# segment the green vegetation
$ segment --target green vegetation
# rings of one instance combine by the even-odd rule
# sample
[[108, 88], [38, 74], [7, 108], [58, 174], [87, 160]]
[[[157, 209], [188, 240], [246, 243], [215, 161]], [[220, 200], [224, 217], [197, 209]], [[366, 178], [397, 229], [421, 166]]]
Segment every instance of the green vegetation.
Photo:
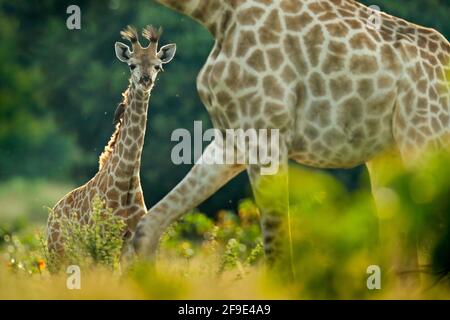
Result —
[[90, 214], [90, 219], [88, 224], [80, 224], [78, 215], [75, 212], [68, 216], [51, 216], [52, 222], [60, 225], [61, 234], [64, 241], [63, 249], [65, 258], [61, 261], [53, 252], [46, 250], [47, 246], [44, 244], [44, 252], [48, 265], [50, 271], [57, 271], [63, 265], [78, 265], [81, 267], [98, 266], [97, 265], [103, 266], [113, 271], [118, 270], [121, 251], [124, 244], [122, 239], [126, 225], [122, 218], [113, 215], [111, 209], [107, 209], [101, 199], [97, 197], [93, 200], [92, 206], [93, 210]]
[[[374, 205], [369, 189], [362, 187], [351, 193], [335, 178], [328, 174], [295, 166], [290, 168], [290, 195], [296, 280], [287, 285], [271, 279], [264, 272], [258, 210], [251, 200], [241, 201], [236, 212], [221, 211], [214, 220], [197, 211], [190, 213], [166, 232], [162, 239], [155, 267], [137, 262], [118, 272], [117, 266], [122, 242], [117, 238], [123, 225], [120, 220], [112, 218], [101, 202], [97, 203], [91, 225], [82, 226], [69, 219], [66, 248], [69, 258], [62, 265], [76, 264], [82, 266], [82, 289], [74, 293], [63, 288], [66, 278], [64, 267], [56, 276], [49, 277], [50, 264], [42, 250], [41, 233], [26, 225], [12, 233], [4, 234], [0, 250], [0, 297], [51, 298], [272, 298], [326, 299], [433, 298], [450, 299], [448, 277], [435, 284], [450, 268], [449, 232], [450, 210], [448, 202], [450, 183], [449, 155], [430, 156], [421, 171], [403, 169], [392, 163], [388, 187], [391, 193], [385, 207], [390, 213], [407, 212], [419, 235], [421, 269], [411, 271], [422, 273], [424, 290], [417, 292], [406, 292], [392, 287], [386, 259], [389, 248], [381, 247]], [[382, 290], [370, 290], [366, 287], [367, 269], [371, 265], [379, 265], [382, 271]], [[111, 287], [123, 291], [119, 296], [109, 291]], [[381, 221], [389, 221], [390, 215], [382, 214]], [[27, 288], [34, 288], [35, 294], [25, 293]], [[366, 177], [360, 183], [367, 186]]]

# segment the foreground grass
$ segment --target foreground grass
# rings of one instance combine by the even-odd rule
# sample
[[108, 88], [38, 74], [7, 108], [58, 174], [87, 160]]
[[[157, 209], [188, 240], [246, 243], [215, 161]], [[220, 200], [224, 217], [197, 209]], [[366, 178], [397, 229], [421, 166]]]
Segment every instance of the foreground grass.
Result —
[[[284, 288], [271, 283], [264, 274], [259, 253], [251, 265], [248, 258], [251, 254], [255, 255], [255, 249], [246, 254], [229, 254], [236, 249], [243, 250], [244, 245], [234, 238], [217, 241], [218, 237], [226, 237], [237, 236], [241, 241], [245, 241], [234, 232], [242, 232], [226, 217], [221, 228], [222, 235], [217, 236], [208, 235], [200, 240], [198, 232], [202, 232], [211, 225], [216, 233], [218, 228], [206, 217], [198, 213], [193, 213], [187, 216], [187, 222], [173, 227], [165, 237], [155, 265], [136, 262], [126, 270], [112, 269], [108, 265], [93, 261], [84, 262], [81, 271], [81, 290], [69, 290], [66, 283], [70, 275], [65, 273], [65, 264], [58, 274], [51, 274], [45, 259], [45, 251], [41, 249], [41, 233], [35, 228], [29, 228], [7, 239], [2, 249], [0, 272], [0, 299], [285, 299], [295, 297]], [[190, 231], [190, 239], [183, 239], [183, 233]]]
[[[268, 283], [262, 275], [260, 270], [255, 269], [244, 279], [237, 281], [226, 277], [219, 279], [214, 276], [189, 274], [173, 266], [162, 263], [157, 270], [142, 266], [131, 274], [123, 278], [101, 269], [93, 270], [82, 274], [80, 290], [67, 290], [66, 285], [67, 277], [61, 274], [57, 276], [41, 275], [28, 276], [24, 275], [11, 275], [3, 271], [0, 275], [0, 299], [287, 299], [296, 297], [284, 288]], [[204, 270], [203, 261], [197, 261], [198, 265]]]
[[[228, 271], [219, 275], [213, 270], [219, 267], [219, 263], [211, 264], [211, 258], [198, 256], [188, 261], [181, 258], [172, 258], [160, 257], [155, 267], [142, 264], [134, 265], [132, 269], [121, 275], [100, 267], [81, 270], [81, 290], [69, 290], [66, 285], [69, 275], [63, 273], [52, 275], [45, 271], [41, 273], [28, 274], [24, 272], [12, 272], [9, 268], [0, 268], [0, 299], [316, 299], [320, 294], [323, 298], [332, 296], [326, 292], [328, 285], [318, 286], [312, 290], [308, 286], [308, 274], [303, 278], [299, 278], [295, 283], [283, 284], [268, 276], [261, 265], [247, 268], [244, 275], [237, 271]], [[338, 279], [329, 279], [341, 288], [339, 296], [334, 298], [395, 299], [450, 299], [450, 291], [447, 284], [443, 283], [425, 291], [413, 293], [384, 287], [379, 291], [369, 291], [365, 286], [365, 280], [359, 283], [360, 289], [355, 292], [354, 284], [350, 284]], [[432, 285], [432, 280], [428, 279], [425, 286]], [[356, 266], [355, 271], [363, 274]]]
[[[436, 284], [437, 276], [431, 267], [423, 276], [423, 287], [415, 292], [392, 286], [383, 250], [379, 245], [377, 220], [370, 190], [362, 187], [355, 192], [349, 192], [334, 178], [324, 173], [293, 167], [290, 173], [290, 198], [296, 279], [287, 283], [266, 271], [263, 264], [258, 210], [251, 200], [241, 202], [236, 212], [220, 211], [214, 221], [198, 211], [190, 213], [180, 222], [168, 230], [163, 238], [155, 266], [136, 263], [125, 270], [105, 261], [112, 261], [116, 258], [105, 254], [117, 255], [116, 244], [101, 242], [100, 248], [89, 244], [92, 234], [76, 228], [76, 239], [88, 235], [71, 247], [71, 261], [63, 264], [60, 272], [55, 275], [49, 273], [49, 262], [42, 250], [41, 232], [36, 225], [26, 225], [18, 230], [4, 232], [0, 245], [0, 299], [260, 299], [450, 299], [450, 286], [446, 277]], [[419, 173], [400, 170], [393, 165], [392, 190], [397, 189], [387, 205], [390, 210], [406, 209], [418, 223], [417, 229], [421, 243], [421, 265], [448, 266], [448, 236], [450, 180], [449, 158], [431, 159], [429, 166]], [[64, 272], [67, 264], [81, 264], [81, 290], [69, 290], [66, 285], [69, 275]], [[368, 290], [366, 283], [368, 276], [367, 267], [376, 264], [382, 269], [381, 290]], [[86, 260], [86, 253], [83, 248], [87, 248], [92, 258]], [[95, 252], [102, 252], [101, 260]]]

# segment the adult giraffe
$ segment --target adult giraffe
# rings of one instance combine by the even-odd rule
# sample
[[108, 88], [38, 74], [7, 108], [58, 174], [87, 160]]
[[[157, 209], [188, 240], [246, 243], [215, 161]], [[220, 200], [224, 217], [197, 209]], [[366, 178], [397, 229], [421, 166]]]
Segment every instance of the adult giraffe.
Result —
[[[134, 240], [135, 247], [142, 256], [151, 257], [155, 252], [159, 238], [168, 225], [213, 194], [242, 170], [247, 169], [257, 203], [261, 211], [264, 245], [267, 261], [284, 261], [275, 257], [279, 254], [289, 256], [287, 241], [289, 237], [287, 163], [290, 158], [307, 165], [322, 168], [349, 168], [366, 162], [370, 173], [375, 199], [379, 201], [383, 193], [386, 158], [380, 156], [389, 150], [389, 155], [412, 165], [425, 147], [445, 144], [450, 131], [450, 92], [448, 78], [450, 66], [450, 43], [437, 31], [418, 26], [401, 19], [381, 13], [379, 28], [374, 28], [370, 20], [371, 11], [365, 5], [349, 0], [156, 0], [161, 3], [197, 20], [210, 31], [216, 40], [214, 48], [198, 77], [198, 90], [216, 128], [222, 130], [232, 128], [274, 128], [280, 130], [280, 169], [276, 175], [261, 177], [261, 165], [217, 165], [196, 164], [185, 178], [140, 221]], [[397, 271], [417, 268], [417, 251], [408, 231], [395, 216], [388, 224], [401, 230], [390, 245], [398, 248], [394, 265]], [[210, 158], [215, 147], [213, 142], [205, 151], [202, 158]], [[276, 185], [282, 189], [276, 193], [269, 188], [259, 188], [263, 180], [265, 185]]]

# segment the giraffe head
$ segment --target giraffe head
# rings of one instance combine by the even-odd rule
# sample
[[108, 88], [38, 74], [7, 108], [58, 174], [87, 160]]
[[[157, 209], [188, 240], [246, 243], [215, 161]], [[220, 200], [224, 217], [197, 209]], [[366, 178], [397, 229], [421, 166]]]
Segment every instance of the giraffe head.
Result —
[[130, 41], [132, 48], [125, 44], [120, 42], [115, 42], [115, 49], [116, 55], [119, 60], [128, 64], [131, 74], [131, 81], [138, 87], [145, 91], [151, 90], [159, 72], [163, 70], [163, 65], [169, 63], [174, 57], [176, 50], [176, 44], [165, 45], [158, 50], [158, 42], [162, 32], [162, 28], [157, 29], [152, 26], [145, 27], [142, 34], [149, 42], [148, 47], [143, 47], [139, 41], [139, 36], [135, 28], [129, 26], [120, 33], [124, 39]]

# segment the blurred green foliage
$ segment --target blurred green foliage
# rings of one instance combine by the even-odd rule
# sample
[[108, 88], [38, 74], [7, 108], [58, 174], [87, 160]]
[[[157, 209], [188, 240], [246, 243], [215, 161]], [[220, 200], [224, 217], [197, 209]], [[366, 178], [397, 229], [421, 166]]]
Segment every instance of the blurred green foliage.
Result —
[[11, 223], [17, 219], [24, 219], [28, 221], [41, 223], [47, 220], [48, 214], [47, 208], [53, 207], [56, 201], [69, 191], [73, 189], [73, 186], [64, 183], [50, 183], [42, 178], [32, 180], [19, 177], [17, 177], [0, 184], [0, 209], [1, 215], [0, 222]]

